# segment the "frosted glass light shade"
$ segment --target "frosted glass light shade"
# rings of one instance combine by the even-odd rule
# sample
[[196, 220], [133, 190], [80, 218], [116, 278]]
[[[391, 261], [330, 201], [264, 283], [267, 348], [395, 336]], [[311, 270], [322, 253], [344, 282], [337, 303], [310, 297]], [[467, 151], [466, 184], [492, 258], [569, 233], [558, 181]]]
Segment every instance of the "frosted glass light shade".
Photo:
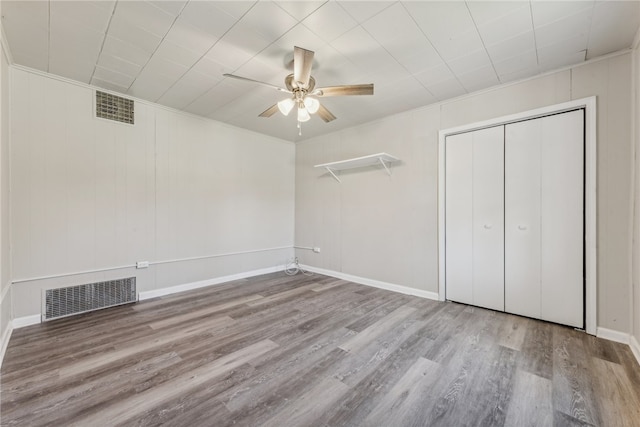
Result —
[[291, 98], [287, 98], [287, 99], [277, 102], [278, 108], [283, 115], [287, 116], [293, 108], [295, 105], [295, 101]]
[[303, 108], [298, 108], [298, 121], [301, 122], [305, 122], [311, 119], [309, 113], [306, 108], [302, 107]]
[[317, 112], [319, 108], [320, 104], [318, 100], [314, 98], [306, 97], [304, 100], [304, 104], [307, 110], [310, 114], [313, 114]]

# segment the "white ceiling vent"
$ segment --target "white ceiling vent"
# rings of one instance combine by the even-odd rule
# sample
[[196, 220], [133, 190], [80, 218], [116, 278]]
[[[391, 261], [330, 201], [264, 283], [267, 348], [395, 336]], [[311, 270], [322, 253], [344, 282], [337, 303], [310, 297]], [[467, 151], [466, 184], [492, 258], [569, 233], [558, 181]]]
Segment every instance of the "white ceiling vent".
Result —
[[129, 99], [96, 90], [96, 117], [120, 122], [130, 124], [134, 124], [134, 101]]

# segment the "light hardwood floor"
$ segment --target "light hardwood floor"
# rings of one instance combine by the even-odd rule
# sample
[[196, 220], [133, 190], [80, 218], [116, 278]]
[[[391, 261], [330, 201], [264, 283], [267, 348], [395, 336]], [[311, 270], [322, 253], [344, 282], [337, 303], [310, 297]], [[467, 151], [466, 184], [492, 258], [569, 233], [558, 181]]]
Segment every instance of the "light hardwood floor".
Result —
[[120, 425], [135, 426], [165, 425], [176, 426], [461, 426], [465, 425], [506, 426], [640, 426], [640, 369], [628, 347], [561, 326], [459, 304], [438, 302], [367, 287], [320, 275], [291, 277], [277, 273], [29, 327], [14, 331], [1, 370], [1, 425], [100, 426]]

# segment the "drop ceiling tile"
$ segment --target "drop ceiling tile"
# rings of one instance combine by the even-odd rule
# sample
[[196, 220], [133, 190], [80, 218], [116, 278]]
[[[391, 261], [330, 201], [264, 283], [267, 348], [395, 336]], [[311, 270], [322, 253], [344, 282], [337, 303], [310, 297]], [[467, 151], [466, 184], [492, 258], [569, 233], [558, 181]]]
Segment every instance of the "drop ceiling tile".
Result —
[[335, 2], [328, 2], [303, 21], [304, 26], [308, 28], [327, 42], [331, 42], [338, 37], [357, 26], [358, 24], [346, 11]]
[[171, 42], [181, 47], [192, 51], [202, 56], [217, 42], [218, 38], [209, 33], [203, 31], [189, 24], [181, 16], [168, 32], [164, 40]]
[[517, 55], [518, 53], [535, 49], [535, 40], [533, 31], [531, 30], [514, 37], [492, 45], [488, 45], [486, 49], [492, 61], [497, 62], [504, 60]]
[[203, 56], [198, 53], [177, 45], [165, 39], [160, 45], [152, 58], [157, 58], [176, 63], [184, 67], [190, 68]]
[[494, 62], [494, 67], [502, 81], [502, 76], [522, 71], [528, 69], [537, 69], [537, 58], [536, 53], [533, 49], [532, 51], [527, 51], [502, 61]]
[[436, 39], [440, 40], [452, 36], [463, 34], [473, 30], [476, 31], [476, 27], [464, 2], [417, 2], [410, 1], [402, 3], [413, 17], [418, 25], [432, 42]]
[[576, 36], [568, 39], [560, 40], [557, 42], [537, 49], [538, 59], [541, 64], [544, 63], [549, 62], [557, 58], [562, 57], [574, 56], [577, 52], [582, 52], [582, 56], [584, 57], [587, 47], [587, 43], [582, 34]]
[[594, 1], [533, 1], [531, 5], [533, 20], [535, 27], [546, 25], [561, 19], [585, 12], [585, 11], [590, 10], [594, 7]]
[[151, 54], [156, 50], [162, 39], [162, 37], [151, 33], [141, 27], [137, 26], [134, 22], [120, 14], [113, 17], [108, 33], [109, 35], [139, 48], [147, 53]]
[[529, 2], [515, 1], [467, 1], [467, 6], [477, 26], [480, 26], [488, 22], [493, 21], [511, 13], [516, 9], [524, 7], [529, 8]]
[[167, 60], [158, 56], [153, 56], [144, 68], [140, 75], [145, 74], [148, 76], [155, 75], [166, 77], [170, 79], [172, 84], [188, 70], [189, 67], [172, 61]]
[[147, 71], [146, 67], [136, 79], [128, 90], [127, 94], [147, 100], [156, 103], [157, 99], [177, 80], [152, 71], [148, 71]]
[[232, 48], [242, 52], [250, 57], [254, 56], [268, 46], [272, 41], [243, 25], [237, 25], [230, 30], [229, 30], [221, 40], [227, 42]]
[[532, 67], [524, 69], [510, 73], [506, 73], [499, 76], [501, 83], [504, 83], [516, 81], [524, 79], [529, 78], [539, 73], [540, 71], [538, 67]]
[[20, 26], [30, 28], [38, 27], [48, 29], [49, 15], [49, 2], [45, 1], [2, 1], [2, 11], [3, 25]]
[[445, 63], [440, 63], [442, 64], [437, 65], [414, 75], [414, 76], [423, 86], [428, 87], [453, 79], [454, 75]]
[[[273, 84], [279, 86], [284, 87], [284, 79], [288, 72], [270, 61], [266, 62], [254, 57], [235, 71], [234, 73], [248, 78]], [[244, 86], [248, 89], [254, 88], [256, 84], [244, 82]]]
[[587, 9], [579, 14], [564, 18], [543, 26], [535, 26], [536, 45], [540, 47], [555, 43], [559, 40], [566, 39], [580, 35], [586, 40], [588, 40], [589, 29], [591, 26], [591, 9]]
[[207, 57], [203, 57], [194, 64], [190, 71], [196, 72], [207, 76], [211, 79], [218, 81], [223, 80], [223, 73], [231, 73], [233, 70]]
[[221, 39], [210, 49], [205, 56], [205, 57], [222, 65], [230, 70], [234, 70], [236, 69], [255, 55], [255, 53], [251, 53], [242, 49], [238, 49], [232, 42], [224, 39]]
[[296, 19], [296, 20], [301, 21], [310, 15], [324, 4], [328, 2], [328, 0], [312, 1], [314, 0], [300, 1], [294, 1], [288, 0], [286, 1], [276, 1], [275, 3], [284, 10]]
[[520, 34], [533, 30], [533, 26], [532, 22], [530, 9], [527, 2], [522, 7], [511, 9], [507, 14], [503, 15], [478, 26], [478, 30], [485, 45], [492, 45], [514, 37]]
[[270, 43], [281, 36], [299, 22], [276, 4], [271, 2], [260, 1], [245, 14], [237, 24], [244, 29], [250, 29], [267, 39]]
[[114, 2], [107, 2], [91, 1], [55, 1], [50, 3], [50, 8], [51, 18], [62, 17], [72, 21], [77, 25], [83, 26], [98, 32], [105, 33], [113, 12]]
[[226, 2], [217, 3], [202, 1], [190, 1], [185, 7], [180, 17], [181, 20], [217, 38], [219, 38], [233, 26], [236, 22], [237, 18], [227, 13], [217, 6]]
[[87, 27], [83, 27], [74, 26], [73, 21], [61, 15], [51, 17], [51, 32], [49, 42], [49, 56], [53, 58], [60, 55], [84, 61], [88, 61], [94, 64], [97, 62], [98, 56], [101, 50], [105, 34], [100, 32], [93, 31]]
[[374, 16], [381, 11], [393, 4], [395, 2], [389, 1], [338, 1], [338, 4], [350, 14], [358, 23], [362, 23]]
[[396, 62], [394, 58], [381, 46], [361, 27], [356, 27], [332, 42], [331, 45], [344, 56], [364, 72], [367, 72], [378, 67], [382, 64], [386, 64], [390, 62]]
[[474, 70], [470, 72], [460, 74], [456, 75], [458, 79], [467, 92], [471, 92], [487, 88], [496, 85], [500, 83], [496, 73], [492, 66], [488, 66], [483, 68]]
[[87, 84], [90, 83], [91, 77], [95, 67], [95, 63], [91, 61], [86, 61], [74, 56], [54, 55], [49, 59], [49, 72], [60, 76]]
[[457, 79], [453, 78], [437, 84], [426, 87], [438, 100], [444, 100], [462, 95], [467, 92]]
[[545, 58], [544, 61], [541, 56], [540, 71], [543, 72], [581, 63], [585, 61], [586, 57], [586, 49], [585, 51], [563, 54], [558, 56]]
[[[593, 58], [614, 51], [630, 47], [633, 41], [634, 36], [640, 24], [640, 2], [635, 1], [623, 2], [608, 2], [597, 2], [594, 10], [589, 41], [587, 58]], [[610, 30], [615, 27], [615, 31]]]
[[30, 56], [26, 54], [21, 51], [12, 52], [12, 57], [15, 63], [17, 64], [46, 72], [48, 69], [48, 59], [47, 55]]
[[144, 66], [149, 61], [151, 54], [135, 46], [108, 35], [105, 40], [102, 52], [105, 54], [130, 62], [139, 66]]
[[140, 72], [142, 70], [142, 66], [129, 62], [117, 57], [102, 52], [98, 60], [97, 65], [103, 68], [108, 69], [115, 70], [127, 75], [136, 77]]
[[[325, 41], [308, 28], [301, 24], [299, 24], [275, 41], [262, 52], [260, 54], [274, 55], [273, 58], [284, 64], [286, 59], [289, 63], [293, 58], [293, 49], [295, 45], [309, 50], [316, 51], [326, 45]], [[288, 55], [286, 58], [281, 55]]]
[[491, 62], [485, 49], [481, 49], [466, 55], [452, 60], [446, 61], [449, 67], [456, 75], [472, 71], [474, 70], [491, 66]]
[[166, 12], [145, 1], [121, 1], [116, 4], [115, 11], [112, 20], [127, 20], [147, 31], [160, 37], [164, 37], [174, 21], [176, 16]]
[[236, 19], [241, 18], [245, 14], [253, 7], [254, 7], [259, 0], [244, 0], [238, 1], [232, 0], [234, 1], [221, 1], [215, 3], [216, 8], [229, 15]]
[[186, 111], [203, 116], [208, 116], [216, 110], [232, 101], [234, 99], [238, 97], [238, 92], [237, 87], [230, 85], [225, 81], [215, 86], [202, 96], [197, 99], [186, 107]]
[[94, 77], [91, 81], [90, 85], [96, 86], [100, 88], [115, 92], [122, 94], [126, 94], [127, 88], [116, 85], [109, 82], [103, 81]]
[[157, 1], [149, 1], [152, 5], [176, 17], [182, 10], [185, 6], [188, 0], [182, 0], [178, 1], [174, 0], [161, 0]]
[[204, 75], [193, 71], [189, 71], [162, 95], [158, 102], [164, 105], [179, 109], [183, 109], [209, 90], [215, 85], [215, 81]]
[[108, 69], [97, 66], [93, 74], [93, 78], [94, 78], [113, 84], [121, 87], [128, 88], [133, 82], [136, 76], [132, 76], [124, 74], [112, 69]]

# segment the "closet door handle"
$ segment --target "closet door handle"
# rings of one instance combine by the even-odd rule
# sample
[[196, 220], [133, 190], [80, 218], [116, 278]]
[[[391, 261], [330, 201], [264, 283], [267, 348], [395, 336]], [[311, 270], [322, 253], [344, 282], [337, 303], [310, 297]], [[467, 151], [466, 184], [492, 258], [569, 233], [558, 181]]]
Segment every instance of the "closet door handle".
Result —
[[521, 230], [522, 231], [527, 229], [527, 227], [523, 225], [518, 225], [518, 230]]
[[492, 228], [492, 225], [490, 224], [485, 224], [483, 227], [483, 228], [488, 230]]

